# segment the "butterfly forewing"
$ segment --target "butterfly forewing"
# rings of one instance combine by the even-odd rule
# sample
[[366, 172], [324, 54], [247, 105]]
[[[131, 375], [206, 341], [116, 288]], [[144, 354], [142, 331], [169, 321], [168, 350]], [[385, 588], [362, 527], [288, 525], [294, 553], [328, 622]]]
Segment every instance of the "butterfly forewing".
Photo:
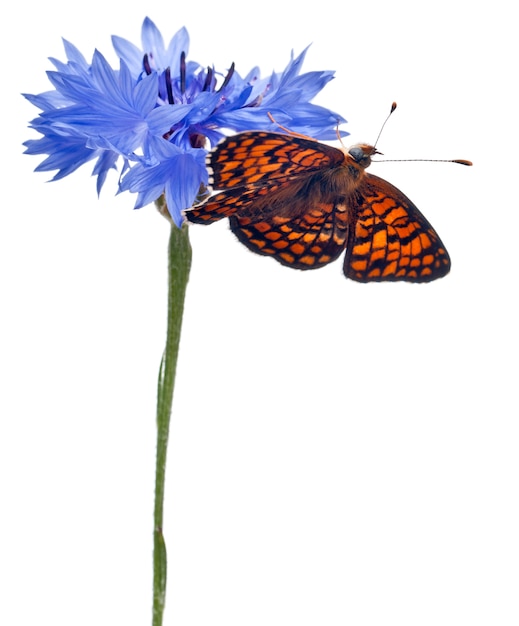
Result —
[[208, 165], [212, 173], [211, 186], [216, 190], [229, 189], [239, 187], [259, 187], [265, 184], [269, 185], [274, 181], [285, 181], [302, 175], [304, 176], [333, 166], [344, 161], [344, 154], [338, 149], [309, 139], [276, 133], [262, 132], [245, 132], [225, 139], [209, 154]]

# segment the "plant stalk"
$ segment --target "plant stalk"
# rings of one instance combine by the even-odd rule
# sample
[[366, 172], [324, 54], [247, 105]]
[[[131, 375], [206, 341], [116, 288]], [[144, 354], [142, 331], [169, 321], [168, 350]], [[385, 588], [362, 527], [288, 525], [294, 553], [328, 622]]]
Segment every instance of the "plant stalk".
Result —
[[[166, 344], [161, 363], [159, 373], [157, 399], [157, 436], [155, 482], [153, 568], [153, 626], [162, 626], [166, 595], [167, 567], [167, 559], [166, 546], [163, 531], [163, 522], [167, 450], [172, 403], [186, 289], [190, 271], [192, 254], [187, 223], [180, 229], [172, 222], [168, 250], [168, 307]], [[160, 212], [163, 213], [164, 201], [160, 198], [157, 203]]]

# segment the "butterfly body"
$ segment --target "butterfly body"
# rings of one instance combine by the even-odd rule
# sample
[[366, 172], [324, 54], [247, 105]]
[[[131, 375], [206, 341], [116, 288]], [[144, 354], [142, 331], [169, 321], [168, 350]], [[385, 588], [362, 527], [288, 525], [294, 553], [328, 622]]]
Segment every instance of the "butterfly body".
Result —
[[246, 132], [227, 138], [209, 154], [208, 163], [212, 173], [211, 185], [216, 192], [203, 203], [185, 214], [190, 222], [209, 224], [224, 217], [229, 217], [231, 228], [241, 242], [254, 252], [271, 256], [284, 265], [299, 269], [315, 269], [335, 260], [345, 249], [344, 272], [347, 277], [362, 282], [403, 280], [413, 282], [428, 282], [447, 274], [450, 268], [449, 256], [438, 235], [413, 203], [402, 192], [386, 181], [365, 171], [377, 149], [367, 144], [359, 144], [345, 151], [303, 137], [267, 132]]

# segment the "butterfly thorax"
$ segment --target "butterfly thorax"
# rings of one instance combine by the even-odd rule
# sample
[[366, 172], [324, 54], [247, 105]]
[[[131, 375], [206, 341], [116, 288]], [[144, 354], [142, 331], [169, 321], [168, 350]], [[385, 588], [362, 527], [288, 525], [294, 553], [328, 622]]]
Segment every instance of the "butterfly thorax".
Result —
[[367, 144], [357, 144], [341, 151], [344, 159], [334, 165], [307, 176], [300, 190], [298, 196], [308, 197], [311, 201], [343, 202], [353, 195], [358, 188], [365, 175], [365, 170], [371, 163], [371, 156], [378, 153], [375, 147]]

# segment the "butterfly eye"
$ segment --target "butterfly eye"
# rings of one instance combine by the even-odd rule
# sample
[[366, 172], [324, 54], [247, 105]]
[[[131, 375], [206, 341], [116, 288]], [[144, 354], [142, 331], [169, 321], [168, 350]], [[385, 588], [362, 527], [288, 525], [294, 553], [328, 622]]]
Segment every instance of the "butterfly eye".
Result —
[[349, 154], [361, 167], [365, 168], [369, 166], [371, 162], [371, 155], [366, 153], [364, 149], [360, 146], [352, 146], [349, 150]]

